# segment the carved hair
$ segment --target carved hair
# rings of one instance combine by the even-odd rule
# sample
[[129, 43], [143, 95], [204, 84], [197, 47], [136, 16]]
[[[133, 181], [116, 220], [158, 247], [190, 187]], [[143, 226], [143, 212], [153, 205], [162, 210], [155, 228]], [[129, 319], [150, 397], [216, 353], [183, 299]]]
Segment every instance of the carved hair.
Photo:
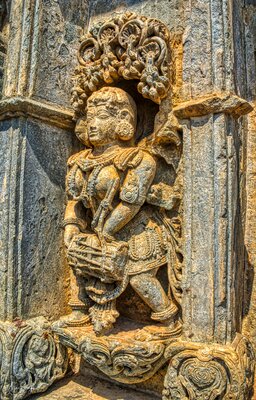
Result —
[[131, 96], [126, 92], [122, 89], [115, 87], [104, 87], [99, 90], [95, 92], [90, 96], [88, 100], [96, 105], [107, 104], [109, 108], [116, 112], [117, 111], [121, 111], [126, 109], [130, 113], [131, 117], [134, 121], [134, 124], [136, 124], [137, 116], [137, 108], [135, 102]]

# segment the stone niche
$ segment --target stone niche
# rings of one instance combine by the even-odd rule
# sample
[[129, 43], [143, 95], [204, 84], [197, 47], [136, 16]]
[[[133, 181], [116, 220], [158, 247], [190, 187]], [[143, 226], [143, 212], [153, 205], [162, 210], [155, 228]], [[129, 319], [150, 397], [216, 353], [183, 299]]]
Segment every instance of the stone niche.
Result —
[[0, 138], [1, 142], [0, 195], [0, 293], [0, 399], [92, 399], [235, 400], [252, 400], [255, 362], [255, 228], [254, 193], [255, 44], [256, 8], [253, 2], [239, 2], [235, 0], [125, 0], [1, 0], [0, 5]]

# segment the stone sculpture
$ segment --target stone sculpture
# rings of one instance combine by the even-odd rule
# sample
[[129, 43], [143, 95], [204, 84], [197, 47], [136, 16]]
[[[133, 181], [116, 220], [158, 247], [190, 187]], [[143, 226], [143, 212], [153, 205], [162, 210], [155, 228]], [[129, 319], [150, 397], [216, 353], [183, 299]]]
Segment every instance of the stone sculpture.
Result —
[[[151, 310], [151, 318], [168, 326], [170, 330], [177, 329], [180, 309], [182, 256], [179, 247], [179, 234], [172, 219], [177, 216], [181, 198], [180, 183], [177, 172], [181, 153], [181, 139], [178, 126], [165, 125], [155, 132], [139, 141], [137, 130], [137, 107], [131, 95], [119, 87], [105, 86], [123, 77], [127, 80], [141, 79], [137, 89], [146, 98], [158, 103], [165, 97], [169, 86], [169, 76], [167, 72], [168, 48], [168, 31], [161, 22], [127, 14], [94, 30], [81, 42], [77, 85], [73, 92], [73, 103], [77, 117], [76, 134], [87, 149], [71, 157], [68, 162], [67, 188], [68, 200], [64, 223], [68, 260], [77, 278], [79, 289], [79, 298], [73, 305], [73, 312], [66, 325], [80, 325], [91, 320], [97, 333], [110, 329], [118, 316], [115, 304], [117, 299], [125, 290], [129, 283]], [[169, 285], [167, 294], [156, 276], [159, 268], [167, 264]], [[167, 161], [170, 165], [172, 180], [166, 180], [162, 164]], [[163, 137], [173, 153], [162, 154], [156, 146], [163, 145]]]
[[[152, 311], [151, 319], [173, 326], [180, 306], [180, 289], [181, 266], [177, 257], [178, 247], [177, 233], [170, 217], [165, 211], [177, 208], [180, 198], [180, 194], [174, 182], [168, 185], [164, 180], [164, 175], [157, 173], [157, 157], [150, 152], [150, 147], [146, 142], [135, 145], [136, 120], [137, 116], [135, 103], [131, 96], [123, 90], [115, 87], [104, 87], [90, 96], [87, 105], [87, 128], [83, 120], [78, 120], [76, 132], [83, 144], [91, 147], [69, 158], [69, 171], [67, 177], [67, 191], [69, 198], [64, 219], [65, 233], [65, 242], [68, 249], [69, 262], [79, 279], [80, 291], [86, 291], [80, 298], [87, 305], [90, 318], [94, 325], [95, 331], [99, 333], [111, 327], [118, 315], [115, 305], [116, 298], [124, 291], [129, 283], [142, 299], [148, 304]], [[156, 276], [159, 267], [168, 263], [169, 295], [166, 294]], [[179, 152], [180, 138], [176, 132], [173, 140]]]
[[[169, 31], [161, 21], [127, 13], [92, 28], [88, 35], [82, 38], [72, 98], [76, 122], [75, 134], [86, 148], [69, 158], [66, 181], [67, 203], [64, 220], [64, 237], [68, 262], [71, 268], [71, 313], [56, 323], [53, 328], [61, 343], [75, 350], [90, 367], [95, 368], [110, 378], [125, 384], [138, 384], [147, 380], [154, 375], [166, 364], [167, 368], [164, 382], [163, 399], [242, 399], [250, 395], [254, 365], [254, 355], [249, 341], [238, 333], [232, 342], [220, 345], [200, 342], [192, 343], [183, 329], [182, 316], [187, 311], [183, 306], [183, 289], [189, 293], [183, 282], [183, 163], [183, 133], [176, 117], [187, 118], [205, 113], [205, 109], [216, 112], [222, 107], [225, 112], [236, 114], [248, 107], [239, 97], [227, 95], [216, 95], [204, 100], [185, 103], [184, 108], [171, 109], [172, 62]], [[129, 286], [150, 309], [150, 321], [117, 319], [124, 310], [117, 307], [122, 300], [129, 309], [126, 296]]]
[[[63, 1], [27, 0], [0, 0], [0, 117], [1, 121], [0, 228], [0, 399], [102, 397], [107, 398], [162, 398], [166, 400], [252, 400], [255, 365], [256, 300], [255, 271], [255, 167], [256, 163], [255, 138], [255, 61], [256, 25], [254, 1], [211, 0], [197, 1], [157, 0], [67, 0]], [[85, 395], [73, 389], [71, 370], [78, 373]], [[63, 381], [48, 390], [51, 385], [65, 377]], [[92, 388], [90, 378], [93, 374], [95, 383]]]

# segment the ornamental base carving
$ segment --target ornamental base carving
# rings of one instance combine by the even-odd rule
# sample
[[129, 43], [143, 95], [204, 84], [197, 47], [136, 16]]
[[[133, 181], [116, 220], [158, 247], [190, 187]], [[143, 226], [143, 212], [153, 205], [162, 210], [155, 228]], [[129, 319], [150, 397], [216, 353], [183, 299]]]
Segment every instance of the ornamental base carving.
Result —
[[[96, 336], [91, 326], [74, 328], [75, 327], [63, 328], [54, 326], [53, 330], [63, 345], [71, 348], [80, 355], [88, 366], [104, 373], [107, 377], [119, 382], [132, 385], [149, 379], [164, 365], [169, 363], [167, 373], [164, 381], [163, 400], [251, 400], [255, 364], [253, 351], [249, 342], [245, 337], [238, 335], [233, 343], [229, 345], [194, 343], [184, 342], [178, 337], [179, 332], [168, 335], [155, 326], [141, 327], [135, 326], [131, 329], [117, 329], [107, 336]], [[124, 320], [121, 327], [125, 328]]]
[[17, 320], [12, 323], [6, 322], [0, 322], [0, 396], [1, 400], [17, 400], [26, 398], [31, 394], [43, 392], [57, 380], [63, 378], [66, 372], [68, 364], [67, 352], [63, 345], [57, 343], [50, 330], [49, 325], [44, 318], [39, 317], [32, 320], [25, 321]]
[[92, 325], [81, 327], [58, 327], [55, 323], [53, 330], [61, 343], [77, 352], [83, 358], [87, 365], [99, 370], [108, 377], [113, 379], [118, 382], [128, 384], [135, 384], [145, 381], [153, 376], [166, 362], [164, 354], [168, 346], [168, 344], [180, 335], [181, 327], [177, 323], [172, 330], [162, 327], [151, 325], [145, 326], [120, 317], [120, 321], [117, 326], [110, 334], [102, 336], [97, 336], [94, 331]]
[[250, 342], [243, 336], [237, 335], [233, 343], [225, 346], [217, 344], [207, 345], [200, 343], [177, 342], [170, 345], [165, 352], [165, 358], [170, 360], [169, 365], [164, 384], [165, 388], [163, 392], [163, 400], [246, 400], [252, 399], [253, 382], [255, 365], [255, 356]]

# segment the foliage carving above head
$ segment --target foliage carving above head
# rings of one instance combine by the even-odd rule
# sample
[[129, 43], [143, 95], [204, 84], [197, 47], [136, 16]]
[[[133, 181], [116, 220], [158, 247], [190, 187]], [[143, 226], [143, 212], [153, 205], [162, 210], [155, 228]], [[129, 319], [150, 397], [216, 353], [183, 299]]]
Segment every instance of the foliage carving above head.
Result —
[[144, 98], [147, 98], [158, 104], [166, 97], [170, 84], [170, 70], [169, 33], [167, 28], [161, 21], [137, 15], [133, 13], [127, 13], [111, 20], [92, 28], [89, 33], [82, 40], [78, 54], [79, 65], [76, 70], [75, 83], [72, 93], [72, 102], [77, 118], [83, 115], [87, 99], [95, 91], [105, 85], [109, 85], [117, 82], [121, 79], [130, 80], [139, 80], [137, 88]]

